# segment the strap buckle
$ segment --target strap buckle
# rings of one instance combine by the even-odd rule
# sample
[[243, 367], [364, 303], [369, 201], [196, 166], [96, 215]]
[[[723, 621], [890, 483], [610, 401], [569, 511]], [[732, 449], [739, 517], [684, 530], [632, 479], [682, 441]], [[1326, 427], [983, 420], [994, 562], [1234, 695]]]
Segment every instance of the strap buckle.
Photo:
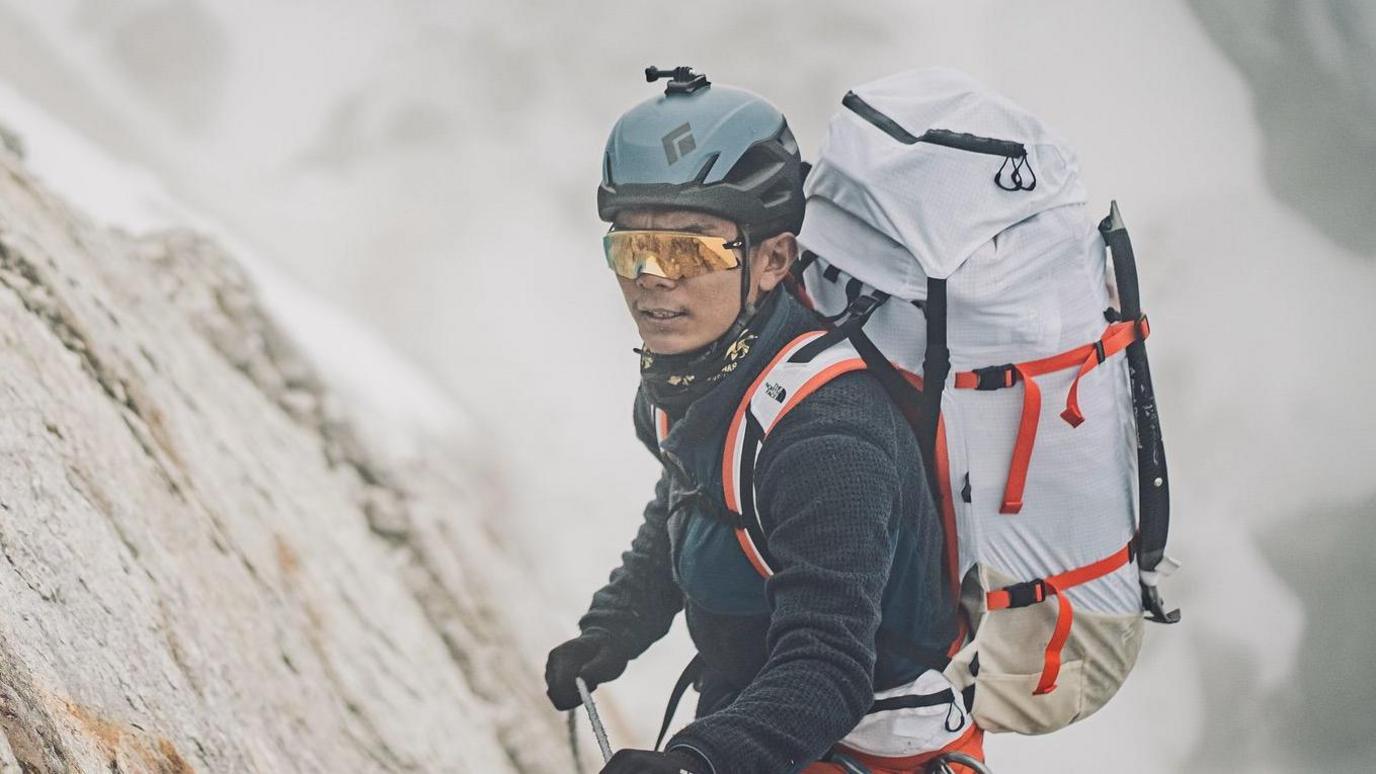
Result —
[[1026, 607], [1044, 601], [1048, 595], [1044, 579], [1039, 578], [1007, 586], [1002, 589], [1008, 596], [1008, 608], [1014, 608]]
[[866, 320], [872, 313], [888, 299], [889, 295], [880, 291], [875, 291], [874, 295], [861, 294], [854, 299], [845, 310], [850, 319]]
[[974, 369], [972, 373], [976, 375], [978, 382], [975, 389], [985, 391], [997, 390], [1011, 387], [1021, 379], [1014, 363], [1005, 364]]

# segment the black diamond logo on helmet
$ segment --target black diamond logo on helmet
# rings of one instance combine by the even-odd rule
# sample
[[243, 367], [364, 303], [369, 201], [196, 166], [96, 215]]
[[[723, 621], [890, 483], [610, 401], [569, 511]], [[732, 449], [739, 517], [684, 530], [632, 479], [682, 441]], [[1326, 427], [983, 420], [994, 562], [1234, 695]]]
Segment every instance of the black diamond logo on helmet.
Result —
[[693, 151], [696, 147], [696, 142], [692, 135], [690, 123], [685, 123], [671, 131], [662, 138], [662, 142], [668, 164], [672, 165], [685, 155]]

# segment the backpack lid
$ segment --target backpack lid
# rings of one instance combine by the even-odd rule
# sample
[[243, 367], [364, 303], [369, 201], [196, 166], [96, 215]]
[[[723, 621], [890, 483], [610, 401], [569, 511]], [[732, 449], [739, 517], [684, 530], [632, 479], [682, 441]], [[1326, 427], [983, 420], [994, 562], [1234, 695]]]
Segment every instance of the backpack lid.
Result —
[[[991, 155], [920, 141], [906, 145], [852, 109], [843, 109], [832, 118], [820, 155], [805, 183], [809, 209], [799, 241], [845, 271], [878, 287], [894, 286], [896, 296], [914, 279], [911, 271], [871, 281], [877, 267], [863, 268], [871, 259], [858, 243], [878, 244], [874, 235], [900, 246], [916, 260], [925, 276], [938, 279], [950, 277], [977, 248], [1005, 229], [1040, 212], [1063, 205], [1083, 203], [1087, 199], [1078, 174], [1078, 160], [1067, 144], [1033, 115], [964, 74], [951, 69], [933, 68], [902, 72], [852, 89], [859, 98], [917, 139], [930, 130], [943, 130], [1023, 144], [1036, 184], [1009, 191], [995, 183], [1002, 164], [1005, 181], [1014, 162]], [[852, 217], [841, 220], [833, 210], [838, 209]], [[841, 233], [822, 233], [839, 225]], [[814, 211], [829, 211], [814, 221]], [[824, 199], [826, 204], [813, 205], [814, 198]]]
[[905, 247], [881, 233], [853, 214], [820, 196], [812, 196], [807, 200], [803, 227], [797, 238], [802, 247], [815, 253], [829, 264], [835, 264], [847, 274], [876, 289], [904, 300], [920, 300], [926, 297], [926, 276], [922, 267]]

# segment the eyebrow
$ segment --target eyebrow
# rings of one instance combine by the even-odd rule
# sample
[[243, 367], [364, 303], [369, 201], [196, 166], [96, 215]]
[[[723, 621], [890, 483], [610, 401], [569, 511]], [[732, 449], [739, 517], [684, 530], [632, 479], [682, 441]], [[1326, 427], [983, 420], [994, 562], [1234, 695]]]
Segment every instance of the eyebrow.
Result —
[[[651, 230], [676, 231], [700, 234], [709, 234], [712, 228], [712, 225], [699, 221], [691, 221], [685, 224], [676, 226], [669, 228], [659, 228]], [[614, 221], [611, 226], [611, 230], [641, 230], [631, 228], [623, 224]]]
[[672, 230], [704, 234], [711, 230], [711, 226], [702, 222], [693, 221], [675, 228]]

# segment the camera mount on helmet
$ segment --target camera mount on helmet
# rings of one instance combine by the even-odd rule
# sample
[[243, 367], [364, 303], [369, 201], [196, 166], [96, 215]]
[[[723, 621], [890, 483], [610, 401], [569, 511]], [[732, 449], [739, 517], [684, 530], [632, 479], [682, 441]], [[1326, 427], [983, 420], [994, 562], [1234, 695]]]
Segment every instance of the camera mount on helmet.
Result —
[[690, 66], [680, 66], [670, 69], [662, 69], [655, 66], [648, 66], [645, 70], [646, 81], [651, 83], [664, 78], [670, 78], [665, 90], [666, 95], [683, 94], [690, 94], [700, 89], [711, 85], [705, 74], [694, 74]]

